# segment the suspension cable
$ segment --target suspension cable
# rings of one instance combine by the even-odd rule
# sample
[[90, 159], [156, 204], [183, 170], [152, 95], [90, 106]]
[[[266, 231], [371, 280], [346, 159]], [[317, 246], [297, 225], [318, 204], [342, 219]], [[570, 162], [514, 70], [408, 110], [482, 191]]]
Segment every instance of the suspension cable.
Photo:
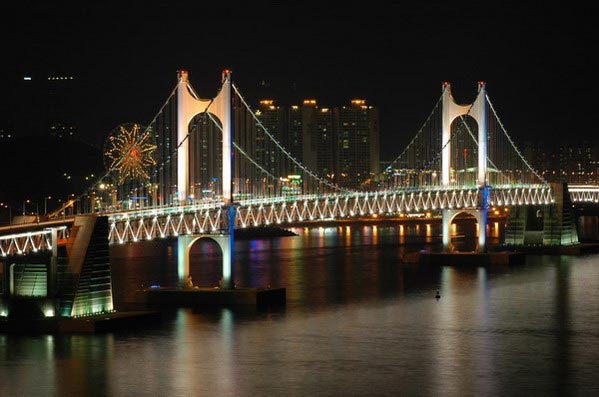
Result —
[[486, 99], [490, 107], [500, 126], [511, 145], [521, 159], [533, 174], [543, 182], [543, 184], [548, 184], [546, 180], [532, 167], [524, 157], [516, 146], [510, 135], [509, 135], [497, 113], [495, 110], [493, 105], [488, 95], [486, 95]]
[[[247, 159], [258, 168], [262, 172], [266, 174], [275, 180], [279, 178], [273, 175], [268, 171], [261, 166], [253, 159], [243, 150], [233, 141], [233, 144], [236, 149]], [[208, 116], [210, 119], [222, 134], [222, 128], [218, 122], [214, 118], [211, 113], [207, 112]]]
[[439, 105], [443, 96], [443, 92], [435, 104], [432, 110], [427, 118], [412, 140], [408, 144], [400, 154], [392, 161], [389, 164], [385, 169], [377, 174], [377, 176], [392, 169], [392, 165], [396, 163], [410, 148], [414, 144], [416, 140], [424, 129], [435, 112]]

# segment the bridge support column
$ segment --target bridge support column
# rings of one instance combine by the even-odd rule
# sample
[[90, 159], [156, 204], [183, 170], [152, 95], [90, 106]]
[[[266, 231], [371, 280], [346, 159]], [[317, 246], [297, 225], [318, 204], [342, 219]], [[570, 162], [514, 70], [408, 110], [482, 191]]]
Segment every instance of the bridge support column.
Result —
[[52, 247], [49, 268], [47, 274], [47, 297], [53, 297], [56, 295], [57, 287], [57, 273], [58, 251], [58, 234], [56, 228], [51, 228], [51, 241]]
[[177, 237], [177, 252], [178, 274], [178, 281], [180, 286], [184, 286], [186, 283], [190, 275], [190, 257], [189, 255], [192, 244], [200, 237], [194, 236], [181, 235]]

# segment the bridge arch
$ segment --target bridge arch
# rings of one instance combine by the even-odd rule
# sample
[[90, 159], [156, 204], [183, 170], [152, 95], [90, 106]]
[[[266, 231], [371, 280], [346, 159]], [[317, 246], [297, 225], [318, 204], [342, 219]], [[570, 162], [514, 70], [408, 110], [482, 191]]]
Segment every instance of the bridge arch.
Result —
[[451, 225], [457, 216], [464, 214], [474, 217], [478, 225], [478, 231], [476, 252], [484, 252], [486, 249], [486, 237], [487, 217], [487, 213], [485, 210], [475, 209], [465, 209], [447, 210], [449, 209], [443, 211], [442, 229], [443, 237], [443, 250], [446, 252], [454, 252], [455, 250], [451, 242]]
[[221, 284], [224, 285], [231, 279], [232, 275], [232, 256], [231, 237], [228, 235], [212, 235], [206, 234], [204, 235], [190, 235], [178, 236], [178, 248], [177, 252], [178, 270], [178, 280], [180, 285], [185, 286], [188, 284], [188, 280], [190, 280], [190, 258], [191, 250], [195, 243], [203, 239], [207, 239], [216, 243], [219, 247], [222, 253], [222, 271]]

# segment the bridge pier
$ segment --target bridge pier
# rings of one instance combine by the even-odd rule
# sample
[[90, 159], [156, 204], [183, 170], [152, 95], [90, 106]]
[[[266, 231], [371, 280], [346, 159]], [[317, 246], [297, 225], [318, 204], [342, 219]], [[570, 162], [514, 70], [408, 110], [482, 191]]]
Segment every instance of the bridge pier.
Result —
[[442, 212], [442, 230], [443, 252], [453, 252], [453, 247], [451, 244], [451, 224], [457, 215], [464, 213], [474, 216], [478, 224], [478, 241], [477, 252], [482, 253], [486, 252], [486, 235], [488, 211], [485, 207], [485, 209], [473, 209], [469, 210], [465, 209], [444, 209]]
[[188, 235], [178, 236], [177, 246], [178, 264], [178, 280], [180, 285], [185, 286], [190, 276], [190, 251], [195, 242], [203, 238], [211, 239], [218, 244], [222, 252], [222, 270], [221, 287], [227, 289], [234, 288], [233, 275], [233, 249], [234, 237], [231, 235], [224, 234], [222, 235]]

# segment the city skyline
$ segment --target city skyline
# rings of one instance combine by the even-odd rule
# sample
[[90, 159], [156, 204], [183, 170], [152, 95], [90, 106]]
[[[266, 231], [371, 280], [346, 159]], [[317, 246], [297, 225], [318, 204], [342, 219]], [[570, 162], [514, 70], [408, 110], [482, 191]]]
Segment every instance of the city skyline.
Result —
[[[584, 9], [541, 7], [519, 4], [504, 6], [465, 4], [458, 9], [439, 3], [405, 6], [385, 6], [373, 2], [368, 7], [319, 5], [310, 2], [286, 7], [263, 3], [251, 6], [231, 4], [227, 9], [209, 5], [200, 7], [180, 2], [167, 6], [118, 5], [110, 3], [74, 7], [36, 4], [11, 5], [4, 14], [15, 21], [3, 28], [11, 56], [2, 66], [3, 83], [11, 94], [24, 77], [73, 76], [80, 87], [81, 96], [77, 102], [77, 113], [82, 118], [80, 132], [85, 139], [99, 146], [115, 125], [125, 122], [148, 122], [157, 112], [156, 104], [163, 100], [176, 83], [176, 69], [189, 69], [191, 82], [203, 97], [215, 96], [223, 67], [231, 67], [237, 86], [257, 104], [265, 84], [279, 96], [272, 98], [288, 104], [313, 96], [326, 104], [346, 103], [350, 98], [364, 98], [381, 110], [382, 158], [389, 158], [399, 152], [420, 127], [440, 95], [442, 81], [450, 81], [457, 102], [468, 103], [475, 97], [477, 80], [486, 80], [489, 93], [508, 130], [517, 141], [567, 135], [573, 129], [581, 136], [592, 140], [595, 117], [585, 87], [592, 82], [593, 72], [588, 49], [597, 40]], [[10, 94], [3, 101], [3, 109], [11, 109]]]

